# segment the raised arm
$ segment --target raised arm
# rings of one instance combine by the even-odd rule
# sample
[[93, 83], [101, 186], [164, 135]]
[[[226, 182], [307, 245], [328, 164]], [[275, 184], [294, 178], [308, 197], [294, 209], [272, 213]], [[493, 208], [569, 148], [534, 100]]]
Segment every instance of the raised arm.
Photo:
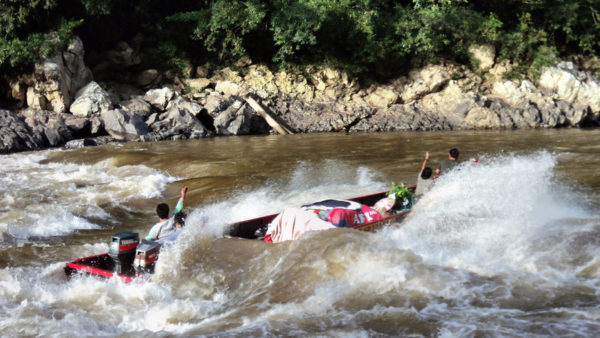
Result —
[[420, 172], [424, 172], [423, 171], [425, 168], [427, 164], [427, 162], [429, 158], [429, 152], [426, 152], [424, 161], [423, 162]]
[[173, 215], [177, 214], [182, 210], [184, 201], [185, 198], [187, 193], [188, 188], [187, 186], [181, 189], [181, 196], [174, 210]]

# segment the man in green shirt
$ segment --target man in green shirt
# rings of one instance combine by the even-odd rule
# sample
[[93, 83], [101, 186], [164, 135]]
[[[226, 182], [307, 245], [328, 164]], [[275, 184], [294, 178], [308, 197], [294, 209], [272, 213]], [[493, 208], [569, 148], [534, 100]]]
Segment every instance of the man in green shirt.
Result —
[[145, 239], [149, 241], [154, 240], [159, 240], [168, 236], [176, 232], [177, 228], [174, 217], [176, 215], [182, 210], [184, 201], [188, 188], [184, 187], [181, 191], [181, 196], [176, 206], [172, 216], [169, 218], [169, 206], [163, 202], [157, 206], [157, 214], [159, 218], [159, 222], [154, 225]]
[[445, 159], [440, 163], [439, 172], [438, 174], [444, 174], [448, 172], [455, 167], [458, 163], [459, 152], [457, 148], [453, 148], [449, 151], [449, 155], [447, 159]]

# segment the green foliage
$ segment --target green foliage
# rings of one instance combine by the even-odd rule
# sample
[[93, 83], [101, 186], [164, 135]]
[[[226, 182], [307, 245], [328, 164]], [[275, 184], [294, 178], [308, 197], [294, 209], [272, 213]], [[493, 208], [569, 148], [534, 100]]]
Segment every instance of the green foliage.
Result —
[[243, 42], [254, 30], [258, 29], [266, 14], [266, 7], [261, 1], [255, 0], [244, 1], [234, 0], [218, 0], [210, 2], [210, 4], [196, 11], [183, 12], [166, 17], [170, 22], [185, 21], [191, 21], [196, 23], [196, 26], [192, 33], [191, 38], [202, 41], [208, 52], [215, 52], [220, 60], [230, 60], [243, 55], [247, 52]]
[[474, 44], [490, 44], [496, 47], [498, 59], [507, 59], [518, 65], [516, 73], [534, 75], [541, 66], [552, 64], [557, 58], [574, 54], [592, 56], [600, 53], [600, 0], [501, 0], [495, 1], [473, 0], [407, 0], [403, 1], [367, 0], [137, 0], [129, 1], [99, 0], [1, 0], [0, 6], [0, 69], [5, 70], [25, 66], [51, 54], [66, 43], [73, 33], [81, 35], [87, 50], [105, 51], [123, 40], [130, 42], [140, 36], [139, 44], [148, 49], [154, 49], [158, 55], [149, 61], [177, 70], [190, 58], [198, 64], [213, 61], [222, 65], [235, 62], [241, 56], [248, 55], [255, 61], [270, 62], [277, 66], [291, 68], [305, 65], [320, 64], [343, 68], [351, 73], [372, 76], [391, 77], [425, 63], [446, 59], [469, 64], [469, 47]]
[[65, 46], [72, 38], [72, 31], [83, 22], [79, 20], [68, 20], [60, 17], [55, 23], [48, 24], [50, 17], [49, 13], [56, 5], [56, 0], [36, 0], [30, 1], [9, 0], [0, 2], [0, 34], [2, 38], [0, 42], [0, 69], [12, 69], [25, 67], [41, 59], [49, 56]]
[[111, 12], [113, 4], [113, 0], [81, 0], [81, 2], [84, 7], [87, 14], [92, 15], [109, 15]]
[[386, 195], [386, 196], [390, 196], [394, 195], [397, 201], [410, 200], [412, 196], [413, 192], [413, 190], [412, 190], [407, 187], [402, 183], [397, 184], [393, 183], [392, 182], [390, 189], [390, 190]]

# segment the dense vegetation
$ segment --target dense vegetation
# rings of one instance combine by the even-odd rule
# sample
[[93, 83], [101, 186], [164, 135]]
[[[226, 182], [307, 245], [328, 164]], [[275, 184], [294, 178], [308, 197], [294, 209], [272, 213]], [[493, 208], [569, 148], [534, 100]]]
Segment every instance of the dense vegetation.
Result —
[[467, 63], [468, 47], [474, 43], [495, 45], [499, 58], [511, 60], [520, 65], [522, 70], [552, 61], [554, 55], [597, 55], [600, 50], [599, 0], [414, 0], [396, 1], [374, 0], [181, 0], [1, 0], [0, 8], [0, 72], [21, 70], [41, 58], [52, 54], [75, 33], [83, 39], [86, 51], [113, 48], [118, 41], [140, 39], [142, 47], [154, 51], [154, 57], [146, 61], [176, 68], [180, 60], [189, 60], [197, 65], [209, 61], [222, 65], [235, 61], [242, 55], [248, 55], [254, 60], [282, 67], [319, 63], [341, 67], [353, 73], [383, 76], [395, 75], [416, 66], [442, 58]]

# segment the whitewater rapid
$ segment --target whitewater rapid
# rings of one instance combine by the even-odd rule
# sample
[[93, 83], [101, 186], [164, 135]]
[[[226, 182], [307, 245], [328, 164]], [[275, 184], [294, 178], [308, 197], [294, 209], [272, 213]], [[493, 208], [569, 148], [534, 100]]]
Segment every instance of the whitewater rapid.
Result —
[[[373, 234], [344, 229], [308, 234], [298, 241], [275, 245], [254, 241], [221, 237], [224, 224], [277, 212], [284, 208], [326, 198], [342, 198], [385, 190], [390, 184], [382, 174], [364, 165], [356, 166], [337, 160], [297, 163], [289, 176], [268, 180], [259, 188], [240, 188], [220, 200], [187, 207], [187, 225], [177, 242], [163, 250], [153, 279], [144, 283], [125, 284], [116, 279], [104, 280], [83, 276], [67, 279], [62, 270], [67, 260], [108, 251], [108, 238], [96, 238], [88, 243], [57, 240], [84, 232], [111, 232], [120, 213], [133, 213], [138, 200], [162, 198], [169, 186], [184, 179], [142, 164], [120, 166], [108, 159], [89, 164], [47, 161], [45, 153], [9, 155], [1, 160], [3, 202], [0, 211], [1, 248], [4, 263], [0, 273], [0, 333], [9, 336], [51, 335], [55, 336], [172, 335], [262, 336], [267, 335], [305, 336], [312, 335], [365, 337], [375, 335], [473, 336], [478, 335], [537, 336], [595, 336], [600, 330], [600, 215], [589, 202], [593, 197], [555, 170], [562, 156], [545, 150], [518, 154], [486, 154], [477, 167], [466, 161], [460, 168], [436, 180], [434, 187], [416, 204], [407, 220]], [[412, 184], [416, 174], [404, 175], [406, 184]], [[135, 225], [136, 231], [146, 231], [146, 225]]]

